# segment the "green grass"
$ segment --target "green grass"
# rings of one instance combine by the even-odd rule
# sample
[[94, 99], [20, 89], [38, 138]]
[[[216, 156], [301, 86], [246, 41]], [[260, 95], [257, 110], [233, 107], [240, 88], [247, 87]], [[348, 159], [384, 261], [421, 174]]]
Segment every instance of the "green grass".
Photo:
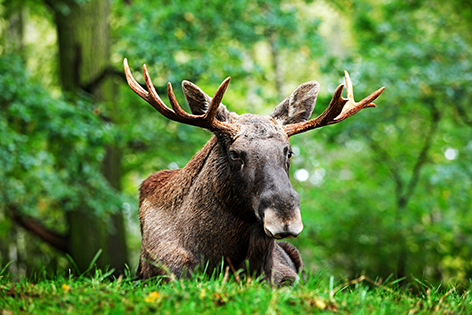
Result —
[[418, 281], [408, 286], [411, 289], [400, 288], [394, 283], [380, 284], [363, 277], [347, 282], [335, 284], [332, 277], [312, 276], [310, 280], [298, 284], [293, 287], [273, 288], [265, 284], [247, 278], [238, 281], [223, 275], [210, 279], [201, 275], [187, 280], [176, 280], [165, 283], [158, 279], [144, 283], [123, 277], [109, 281], [109, 275], [97, 271], [93, 277], [56, 276], [49, 280], [44, 276], [29, 279], [13, 280], [9, 274], [0, 274], [0, 315], [19, 314], [207, 314], [371, 314], [472, 314], [472, 295], [469, 288], [434, 288]]

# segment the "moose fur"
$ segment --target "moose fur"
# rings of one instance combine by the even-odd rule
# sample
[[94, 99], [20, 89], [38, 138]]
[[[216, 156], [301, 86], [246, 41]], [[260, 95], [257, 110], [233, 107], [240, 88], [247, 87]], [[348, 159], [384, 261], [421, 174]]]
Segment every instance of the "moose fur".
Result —
[[[311, 115], [319, 88], [315, 81], [301, 85], [268, 116], [262, 116], [247, 114], [239, 116], [226, 110], [225, 105], [220, 105], [215, 119], [237, 125], [240, 131], [235, 140], [227, 135], [216, 133], [207, 143], [188, 163], [184, 168], [176, 170], [165, 170], [154, 173], [143, 182], [140, 189], [140, 216], [142, 239], [141, 256], [137, 274], [142, 279], [171, 273], [178, 277], [187, 276], [198, 266], [206, 265], [209, 273], [221, 263], [230, 263], [236, 268], [245, 268], [249, 262], [249, 272], [262, 277], [278, 286], [295, 282], [303, 272], [303, 262], [297, 249], [287, 242], [275, 240], [265, 226], [271, 224], [261, 211], [268, 207], [274, 208], [271, 219], [280, 225], [295, 219], [293, 236], [297, 236], [301, 229], [299, 197], [293, 189], [288, 178], [289, 157], [287, 151], [289, 147], [288, 137], [280, 126], [307, 120]], [[184, 81], [183, 89], [193, 114], [200, 115], [206, 111], [211, 98], [192, 83]], [[243, 165], [232, 163], [228, 150], [237, 142], [248, 152]], [[285, 230], [292, 228], [286, 223]], [[242, 174], [243, 167], [248, 174]], [[245, 176], [252, 179], [240, 179]]]

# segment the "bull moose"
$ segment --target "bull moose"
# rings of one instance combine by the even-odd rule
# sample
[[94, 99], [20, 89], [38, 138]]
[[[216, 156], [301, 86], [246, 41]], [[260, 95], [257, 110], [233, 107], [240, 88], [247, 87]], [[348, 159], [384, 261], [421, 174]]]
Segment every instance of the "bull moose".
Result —
[[292, 152], [289, 139], [293, 135], [324, 126], [340, 122], [367, 107], [376, 107], [372, 102], [381, 94], [383, 87], [356, 104], [354, 99], [351, 81], [346, 71], [347, 100], [342, 95], [344, 84], [337, 88], [326, 110], [316, 118], [309, 120], [319, 91], [319, 82], [313, 81], [300, 85], [267, 116], [248, 114], [239, 115], [228, 111], [221, 101], [231, 78], [225, 79], [212, 99], [192, 82], [183, 81], [182, 87], [192, 114], [185, 112], [177, 102], [170, 83], [166, 89], [172, 109], [166, 106], [157, 93], [144, 64], [143, 68], [147, 91], [133, 78], [126, 59], [123, 60], [128, 83], [132, 90], [167, 118], [182, 123], [207, 129], [215, 134], [183, 169], [159, 171], [151, 175], [141, 184], [140, 191], [139, 213], [142, 239], [140, 260], [136, 277], [143, 279], [171, 273], [178, 277], [189, 276], [196, 267], [204, 265], [209, 274], [222, 263], [235, 268], [249, 268], [248, 272], [278, 286], [295, 282], [303, 271], [303, 262], [297, 249], [289, 243], [275, 240], [298, 236], [303, 228], [300, 210], [300, 200], [289, 179], [289, 168]]

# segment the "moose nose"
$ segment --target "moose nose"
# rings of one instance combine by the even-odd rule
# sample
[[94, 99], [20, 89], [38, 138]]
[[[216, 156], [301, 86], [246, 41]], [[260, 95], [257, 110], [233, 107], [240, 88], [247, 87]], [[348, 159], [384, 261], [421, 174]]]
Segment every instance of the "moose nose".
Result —
[[269, 208], [264, 211], [264, 230], [267, 236], [278, 239], [293, 237], [297, 237], [303, 229], [303, 224], [301, 218], [299, 209], [294, 209], [290, 216], [286, 217], [282, 216], [274, 209]]
[[292, 237], [296, 238], [299, 234], [299, 233], [296, 234], [288, 232], [284, 232], [274, 235], [274, 238], [279, 239], [288, 238], [292, 238]]

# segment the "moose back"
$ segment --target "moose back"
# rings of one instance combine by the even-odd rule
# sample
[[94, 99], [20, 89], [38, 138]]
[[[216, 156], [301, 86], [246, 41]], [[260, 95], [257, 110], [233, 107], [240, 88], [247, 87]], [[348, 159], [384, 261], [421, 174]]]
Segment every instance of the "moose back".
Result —
[[345, 72], [348, 99], [342, 97], [343, 84], [337, 88], [327, 109], [318, 117], [310, 120], [320, 85], [314, 81], [302, 84], [287, 98], [279, 104], [269, 116], [247, 114], [239, 115], [228, 111], [221, 101], [230, 79], [225, 79], [212, 99], [192, 82], [183, 81], [182, 88], [192, 113], [183, 111], [177, 101], [169, 83], [167, 92], [172, 109], [167, 107], [156, 92], [145, 65], [143, 67], [147, 91], [134, 79], [125, 58], [124, 65], [129, 87], [168, 119], [210, 130], [214, 135], [183, 169], [159, 171], [148, 177], [141, 185], [139, 212], [142, 238], [141, 253], [137, 276], [142, 279], [173, 273], [176, 277], [187, 276], [198, 266], [205, 266], [209, 274], [223, 262], [237, 269], [249, 267], [248, 272], [277, 285], [290, 284], [297, 280], [303, 271], [303, 262], [297, 249], [289, 243], [275, 240], [299, 236], [303, 228], [300, 209], [300, 199], [289, 181], [289, 169], [292, 152], [289, 141], [290, 136], [344, 120], [364, 108], [376, 106], [371, 102], [379, 96], [383, 87], [358, 103], [354, 99], [349, 75]]

